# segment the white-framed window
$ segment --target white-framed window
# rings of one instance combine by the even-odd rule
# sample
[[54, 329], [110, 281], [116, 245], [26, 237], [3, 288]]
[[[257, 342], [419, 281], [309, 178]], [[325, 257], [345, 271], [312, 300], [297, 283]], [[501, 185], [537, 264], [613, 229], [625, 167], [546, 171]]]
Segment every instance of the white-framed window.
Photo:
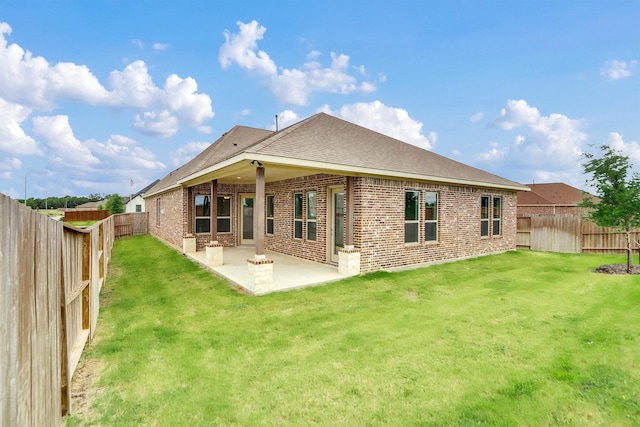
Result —
[[303, 193], [293, 193], [293, 238], [298, 239], [303, 239]]
[[480, 233], [481, 237], [485, 237], [489, 236], [489, 220], [490, 200], [490, 196], [481, 196], [481, 214], [480, 218], [481, 220], [480, 229]]
[[136, 204], [135, 207], [135, 212], [142, 212], [142, 206], [140, 204]]
[[502, 205], [501, 201], [502, 201], [501, 197], [493, 197], [493, 204], [492, 219], [493, 217], [492, 226], [492, 235], [497, 236], [501, 235], [501, 219]]
[[314, 191], [308, 191], [307, 193], [306, 226], [307, 224], [307, 240], [312, 241], [316, 241], [317, 237], [317, 197], [317, 193]]
[[405, 243], [417, 243], [419, 240], [419, 206], [420, 192], [413, 190], [405, 190]]
[[217, 233], [231, 233], [231, 197], [227, 195], [217, 196]]
[[427, 242], [438, 241], [438, 193], [434, 192], [425, 192], [425, 241]]
[[273, 235], [274, 233], [274, 221], [275, 195], [267, 195], [266, 198], [266, 234]]
[[195, 208], [196, 224], [195, 222], [196, 229], [196, 233], [210, 233], [211, 208], [210, 197], [209, 195], [195, 195]]

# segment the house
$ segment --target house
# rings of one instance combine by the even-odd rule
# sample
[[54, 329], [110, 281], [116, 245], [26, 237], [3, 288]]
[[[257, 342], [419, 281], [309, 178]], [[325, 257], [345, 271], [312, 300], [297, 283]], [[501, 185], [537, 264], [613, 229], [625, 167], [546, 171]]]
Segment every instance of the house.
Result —
[[126, 213], [141, 212], [146, 212], [145, 207], [145, 202], [143, 197], [146, 192], [161, 180], [157, 179], [142, 189], [138, 193], [133, 194], [126, 198], [125, 211]]
[[323, 113], [319, 113], [279, 131], [236, 126], [188, 163], [170, 173], [144, 195], [148, 207], [150, 233], [185, 252], [246, 245], [255, 246], [255, 257], [247, 261], [248, 273], [253, 281], [248, 290], [257, 294], [270, 292], [270, 261], [265, 255], [265, 249], [337, 267], [345, 275], [460, 259], [516, 249], [516, 192], [528, 190], [525, 186]]
[[107, 199], [102, 199], [104, 200], [88, 202], [78, 205], [74, 208], [70, 208], [66, 210], [98, 210], [100, 206], [101, 208], [102, 206], [103, 210], [106, 205]]
[[584, 209], [577, 206], [585, 197], [590, 195], [579, 189], [563, 183], [544, 183], [542, 184], [527, 184], [531, 191], [519, 191], [517, 194], [517, 213], [518, 217], [544, 214], [545, 215], [579, 215], [584, 213]]

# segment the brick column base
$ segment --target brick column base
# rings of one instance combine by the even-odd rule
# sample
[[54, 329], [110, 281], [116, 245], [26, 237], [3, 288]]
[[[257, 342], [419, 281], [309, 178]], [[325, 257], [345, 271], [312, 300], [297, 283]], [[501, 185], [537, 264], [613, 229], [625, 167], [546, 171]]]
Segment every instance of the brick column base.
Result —
[[223, 265], [223, 248], [224, 246], [216, 241], [212, 241], [205, 247], [206, 255], [206, 259], [207, 265], [212, 266], [219, 266]]
[[273, 260], [266, 259], [265, 255], [256, 255], [254, 259], [248, 259], [249, 287], [249, 291], [256, 295], [260, 295], [268, 293], [273, 290]]
[[184, 254], [188, 253], [192, 253], [196, 252], [196, 237], [191, 234], [188, 234], [183, 237], [182, 251]]
[[347, 276], [352, 276], [360, 274], [360, 251], [356, 249], [351, 245], [345, 245], [344, 247], [338, 250], [339, 259], [338, 264], [338, 273]]

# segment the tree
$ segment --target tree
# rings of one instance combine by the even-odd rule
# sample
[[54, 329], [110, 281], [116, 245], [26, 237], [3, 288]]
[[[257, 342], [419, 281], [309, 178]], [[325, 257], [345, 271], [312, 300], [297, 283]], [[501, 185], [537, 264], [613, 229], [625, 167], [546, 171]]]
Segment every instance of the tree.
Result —
[[611, 227], [626, 233], [627, 251], [627, 272], [631, 274], [632, 264], [632, 250], [631, 231], [635, 228], [640, 228], [640, 175], [636, 173], [631, 174], [631, 164], [628, 157], [608, 146], [604, 145], [600, 147], [600, 156], [587, 152], [583, 156], [586, 161], [582, 166], [585, 173], [591, 177], [587, 179], [587, 184], [592, 186], [600, 200], [596, 202], [590, 198], [583, 199], [579, 206], [590, 208], [587, 217], [600, 226]]
[[125, 206], [124, 199], [116, 193], [115, 193], [109, 197], [106, 203], [106, 209], [109, 210], [110, 214], [114, 214], [123, 213], [125, 210]]

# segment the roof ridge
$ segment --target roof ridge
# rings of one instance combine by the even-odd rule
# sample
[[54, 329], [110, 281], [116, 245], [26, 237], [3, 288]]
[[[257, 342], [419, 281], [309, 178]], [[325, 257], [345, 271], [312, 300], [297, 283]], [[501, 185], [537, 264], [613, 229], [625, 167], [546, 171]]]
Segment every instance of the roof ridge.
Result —
[[317, 113], [309, 117], [300, 121], [294, 123], [278, 131], [274, 131], [271, 135], [269, 135], [253, 144], [247, 147], [244, 151], [248, 151], [260, 145], [261, 145], [256, 151], [267, 148], [272, 144], [276, 142], [283, 137], [289, 134], [303, 125], [306, 124], [319, 116], [326, 113]]

